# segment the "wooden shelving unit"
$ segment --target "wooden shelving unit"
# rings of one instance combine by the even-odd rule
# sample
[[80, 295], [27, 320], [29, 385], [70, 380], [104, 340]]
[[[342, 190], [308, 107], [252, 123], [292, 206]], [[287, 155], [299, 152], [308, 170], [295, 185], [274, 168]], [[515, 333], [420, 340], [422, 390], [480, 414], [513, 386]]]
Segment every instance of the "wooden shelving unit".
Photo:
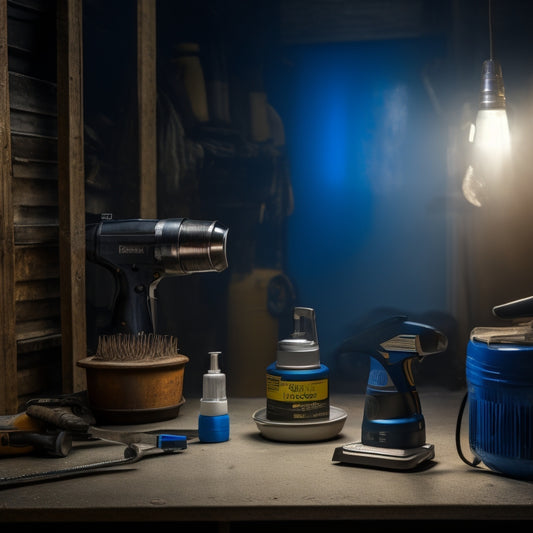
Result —
[[[0, 0], [0, 194], [0, 340], [0, 414], [15, 414], [29, 397], [44, 394], [76, 392], [85, 388], [85, 374], [75, 363], [86, 356], [85, 265], [85, 196], [83, 86], [83, 0]], [[138, 127], [140, 216], [155, 217], [156, 163], [155, 110], [156, 95], [155, 68], [155, 0], [137, 0]]]

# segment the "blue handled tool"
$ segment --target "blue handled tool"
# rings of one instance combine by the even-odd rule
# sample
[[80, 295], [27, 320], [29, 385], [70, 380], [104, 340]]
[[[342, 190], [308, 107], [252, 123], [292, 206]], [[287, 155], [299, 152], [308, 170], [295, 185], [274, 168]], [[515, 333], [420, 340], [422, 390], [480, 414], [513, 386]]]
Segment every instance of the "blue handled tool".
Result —
[[197, 434], [191, 435], [190, 430], [175, 433], [169, 430], [156, 430], [147, 432], [133, 431], [120, 431], [104, 428], [94, 427], [85, 420], [73, 413], [71, 409], [62, 407], [51, 408], [44, 405], [33, 404], [28, 406], [26, 412], [28, 416], [56, 427], [71, 431], [74, 437], [81, 436], [87, 439], [96, 439], [125, 444], [130, 448], [135, 447], [138, 453], [157, 448], [166, 452], [170, 452], [187, 449], [187, 439], [195, 438]]
[[405, 316], [393, 316], [355, 335], [344, 342], [339, 349], [340, 353], [359, 353], [371, 356], [371, 361], [366, 393], [361, 435], [361, 441], [352, 443], [336, 448], [332, 460], [347, 463], [366, 466], [406, 470], [411, 469], [434, 457], [434, 445], [426, 443], [425, 423], [411, 368], [413, 360], [421, 360], [428, 355], [443, 352], [447, 347], [447, 339], [444, 334], [427, 325], [407, 321]]
[[[21, 474], [9, 477], [0, 477], [0, 489], [28, 484], [61, 479], [90, 474], [104, 468], [120, 466], [136, 462], [143, 458], [149, 450], [159, 450], [164, 455], [186, 449], [188, 441], [198, 440], [198, 431], [194, 429], [177, 430], [167, 429], [142, 432], [138, 431], [121, 431], [94, 427], [83, 418], [74, 414], [69, 407], [61, 406], [49, 407], [45, 399], [44, 404], [32, 403], [26, 409], [27, 418], [43, 424], [43, 427], [53, 427], [57, 431], [62, 428], [61, 433], [69, 435], [69, 448], [62, 451], [61, 457], [65, 457], [70, 450], [70, 444], [72, 439], [84, 440], [99, 439], [126, 445], [123, 458], [101, 461], [94, 463], [67, 467], [67, 468]], [[35, 440], [26, 440], [21, 444], [26, 444], [28, 450]], [[45, 451], [50, 452], [48, 444]], [[56, 457], [59, 453], [49, 454]], [[22, 445], [17, 441], [17, 446]]]
[[131, 432], [117, 431], [93, 427], [89, 427], [87, 434], [90, 437], [113, 442], [125, 444], [129, 447], [135, 445], [145, 450], [157, 448], [166, 452], [170, 452], [187, 449], [187, 435], [178, 434], [178, 435], [160, 431], [152, 433], [150, 432]]

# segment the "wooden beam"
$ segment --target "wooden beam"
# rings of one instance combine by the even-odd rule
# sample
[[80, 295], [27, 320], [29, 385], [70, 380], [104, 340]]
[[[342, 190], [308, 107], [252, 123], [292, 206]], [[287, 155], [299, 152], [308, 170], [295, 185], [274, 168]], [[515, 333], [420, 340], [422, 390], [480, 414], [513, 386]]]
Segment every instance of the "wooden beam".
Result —
[[82, 15], [82, 0], [58, 0], [58, 36], [58, 71], [57, 75], [58, 119], [58, 180], [59, 202], [59, 251], [60, 273], [61, 317], [63, 392], [68, 393], [86, 389], [85, 372], [75, 363], [86, 356], [85, 259], [85, 190], [84, 165], [83, 100]]
[[413, 38], [417, 38], [442, 34], [446, 29], [449, 18], [447, 2], [435, 2], [431, 0], [347, 0], [280, 0], [280, 36], [282, 44], [288, 45], [318, 43], [353, 42]]
[[8, 63], [7, 18], [7, 0], [0, 0], [0, 117], [4, 117], [0, 122], [0, 284], [0, 411], [1, 415], [17, 413], [18, 403], [17, 370], [17, 349], [15, 333], [15, 292], [14, 269], [14, 235], [12, 187], [11, 142]]
[[156, 0], [137, 0], [137, 76], [139, 155], [140, 197], [139, 201], [141, 218], [157, 218], [157, 142], [156, 119], [157, 86], [156, 79]]

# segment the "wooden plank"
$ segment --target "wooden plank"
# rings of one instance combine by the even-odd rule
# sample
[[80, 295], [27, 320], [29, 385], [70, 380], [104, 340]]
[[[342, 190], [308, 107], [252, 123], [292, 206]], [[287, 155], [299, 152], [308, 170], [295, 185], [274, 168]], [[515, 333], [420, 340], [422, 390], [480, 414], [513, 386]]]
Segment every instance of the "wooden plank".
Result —
[[[27, 401], [37, 396], [41, 396], [44, 394], [50, 393], [50, 388], [43, 389], [43, 383], [50, 383], [57, 380], [53, 373], [56, 370], [54, 366], [49, 363], [34, 367], [30, 369], [25, 369], [19, 372], [18, 377], [18, 387], [20, 391], [19, 405], [24, 406]], [[59, 353], [54, 355], [59, 358]], [[42, 379], [44, 375], [46, 379]]]
[[13, 178], [20, 178], [45, 179], [57, 179], [57, 161], [30, 161], [22, 159], [13, 158]]
[[15, 226], [14, 236], [16, 245], [47, 244], [51, 244], [56, 245], [58, 240], [58, 228], [57, 224], [50, 224], [46, 225], [42, 224], [40, 225], [23, 225]]
[[58, 221], [58, 207], [32, 206], [31, 207], [14, 205], [14, 214], [13, 214], [15, 226], [15, 232], [19, 226], [28, 225], [57, 225]]
[[7, 120], [0, 120], [0, 206], [1, 210], [0, 223], [0, 369], [0, 414], [11, 414], [16, 412], [18, 405], [17, 376], [17, 350], [15, 334], [15, 305], [14, 288], [15, 284], [14, 263], [14, 239], [12, 197], [11, 149], [10, 113], [8, 77], [7, 8], [7, 0], [0, 0], [0, 116]]
[[75, 392], [86, 389], [85, 372], [75, 364], [86, 355], [85, 266], [85, 200], [83, 115], [82, 0], [57, 0], [57, 54], [58, 74], [57, 81], [58, 103], [58, 178], [59, 200], [59, 248], [60, 272], [63, 392], [68, 393]]
[[53, 279], [51, 280], [32, 280], [25, 282], [17, 282], [15, 289], [15, 302], [42, 300], [52, 298], [59, 298], [60, 294], [59, 285], [59, 279]]
[[55, 0], [37, 0], [31, 3], [18, 0], [8, 2], [8, 14], [10, 30], [8, 35], [9, 53], [9, 66], [11, 72], [24, 73], [38, 78], [50, 75], [49, 81], [55, 81], [55, 4]]
[[[28, 362], [30, 358], [41, 358], [47, 356], [41, 352], [48, 351], [52, 348], [61, 348], [61, 336], [58, 328], [57, 333], [39, 337], [35, 336], [30, 339], [18, 341], [17, 345], [18, 347], [18, 354], [19, 358], [18, 363], [19, 368], [28, 366]], [[59, 357], [57, 361], [57, 367], [61, 366]], [[29, 359], [26, 354], [31, 354]]]
[[141, 218], [157, 218], [157, 141], [156, 118], [156, 0], [137, 0], [137, 60], [138, 126], [140, 194], [139, 202]]
[[59, 298], [50, 298], [50, 299], [30, 301], [18, 302], [16, 305], [16, 314], [17, 322], [24, 322], [38, 320], [58, 318], [59, 320], [60, 312], [60, 303]]
[[57, 115], [57, 90], [56, 85], [50, 82], [14, 72], [9, 72], [10, 96], [10, 105], [12, 109], [56, 117]]
[[61, 327], [59, 319], [48, 319], [44, 320], [39, 320], [17, 323], [16, 326], [16, 341], [32, 341], [40, 338], [57, 335], [61, 331]]
[[24, 133], [12, 132], [11, 140], [12, 142], [12, 155], [20, 161], [35, 161], [39, 162], [44, 161], [55, 162], [57, 159], [57, 138], [29, 133]]
[[26, 6], [20, 2], [8, 2], [8, 9], [7, 13], [10, 19], [9, 47], [13, 48], [29, 54], [34, 50], [38, 48], [38, 33], [34, 31], [36, 22], [37, 24], [41, 15], [36, 6]]
[[46, 280], [58, 278], [60, 270], [58, 266], [58, 250], [57, 246], [50, 246], [42, 245], [40, 246], [17, 246], [15, 252], [15, 281]]
[[47, 368], [44, 366], [40, 367], [37, 366], [25, 369], [18, 372], [18, 389], [20, 392], [21, 397], [25, 397], [29, 395], [34, 395], [42, 390], [43, 382], [43, 376], [46, 372]]
[[61, 385], [60, 350], [60, 335], [43, 338], [36, 342], [32, 342], [20, 341], [19, 347], [18, 385], [19, 395], [19, 403], [23, 404], [22, 397], [29, 395], [33, 395], [45, 393], [49, 394], [60, 390]]
[[58, 201], [57, 180], [13, 180], [13, 201], [16, 206], [50, 206], [57, 207]]
[[11, 109], [11, 128], [12, 132], [28, 133], [33, 131], [42, 135], [56, 137], [56, 119], [53, 117], [43, 115], [33, 114], [26, 112]]
[[413, 38], [442, 33], [445, 27], [446, 17], [446, 7], [430, 0], [360, 0], [356, 2], [352, 0], [280, 0], [280, 30], [282, 44], [297, 44], [312, 43], [370, 41], [375, 40]]

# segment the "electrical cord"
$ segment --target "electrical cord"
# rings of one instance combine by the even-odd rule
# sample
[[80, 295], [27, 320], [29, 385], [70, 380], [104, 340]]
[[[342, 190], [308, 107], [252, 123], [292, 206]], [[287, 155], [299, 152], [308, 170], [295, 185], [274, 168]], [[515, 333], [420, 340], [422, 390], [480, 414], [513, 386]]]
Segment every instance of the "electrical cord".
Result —
[[471, 461], [466, 458], [462, 451], [460, 439], [461, 430], [463, 415], [465, 407], [468, 397], [468, 392], [466, 392], [462, 400], [459, 410], [456, 426], [455, 438], [456, 448], [459, 456], [463, 462], [470, 466], [475, 467], [479, 465], [481, 461], [477, 456]]

